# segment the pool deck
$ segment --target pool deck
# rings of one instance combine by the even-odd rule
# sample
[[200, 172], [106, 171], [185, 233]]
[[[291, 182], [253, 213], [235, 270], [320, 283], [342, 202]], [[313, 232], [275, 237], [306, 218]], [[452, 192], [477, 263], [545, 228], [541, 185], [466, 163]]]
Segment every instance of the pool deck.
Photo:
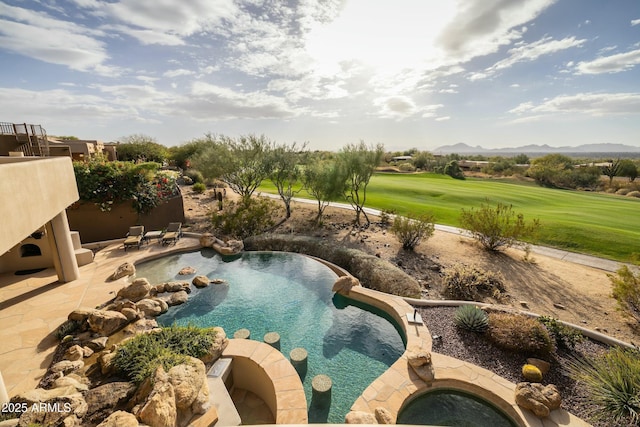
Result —
[[112, 244], [96, 253], [94, 262], [80, 267], [80, 279], [65, 283], [59, 283], [54, 268], [26, 276], [19, 276], [9, 273], [0, 275], [0, 369], [9, 397], [36, 387], [52, 360], [53, 354], [58, 342], [54, 334], [59, 325], [65, 321], [70, 312], [80, 307], [95, 307], [113, 298], [118, 290], [127, 284], [126, 277], [112, 282], [105, 281], [117, 267], [125, 261], [134, 263], [141, 259], [179, 251], [183, 251], [200, 248], [199, 239], [191, 237], [182, 237], [175, 245], [163, 246], [158, 243], [143, 244], [140, 250], [132, 249], [125, 252], [122, 243]]

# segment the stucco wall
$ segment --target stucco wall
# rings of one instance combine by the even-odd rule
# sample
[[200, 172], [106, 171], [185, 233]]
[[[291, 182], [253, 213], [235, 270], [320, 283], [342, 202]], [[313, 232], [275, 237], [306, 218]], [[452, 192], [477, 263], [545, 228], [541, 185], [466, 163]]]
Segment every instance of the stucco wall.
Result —
[[[41, 239], [28, 238], [14, 247], [8, 252], [0, 256], [0, 273], [11, 272], [41, 268], [50, 268], [54, 266], [50, 244], [48, 240], [48, 236], [44, 235]], [[23, 257], [21, 253], [21, 247], [26, 244], [32, 244], [38, 246], [41, 252], [41, 256], [33, 256]]]
[[139, 225], [144, 225], [146, 231], [165, 229], [170, 222], [184, 222], [184, 210], [181, 196], [171, 199], [154, 209], [150, 214], [140, 215], [134, 210], [130, 201], [113, 206], [110, 212], [103, 212], [93, 203], [82, 202], [67, 209], [67, 215], [70, 228], [79, 232], [83, 243], [123, 238], [128, 231], [130, 226]]
[[0, 254], [3, 254], [41, 227], [79, 198], [71, 159], [64, 157], [45, 158], [27, 157], [14, 158], [6, 157], [0, 157], [0, 196], [2, 200], [0, 207], [1, 228], [0, 233]]

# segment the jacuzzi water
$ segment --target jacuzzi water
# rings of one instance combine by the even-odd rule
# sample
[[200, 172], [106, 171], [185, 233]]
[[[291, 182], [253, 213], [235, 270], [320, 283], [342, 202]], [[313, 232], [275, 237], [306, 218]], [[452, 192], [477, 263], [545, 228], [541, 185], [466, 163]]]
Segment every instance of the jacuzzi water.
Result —
[[500, 411], [487, 402], [481, 399], [466, 393], [454, 390], [440, 390], [431, 392], [418, 397], [407, 405], [398, 415], [397, 424], [430, 425], [464, 427], [516, 427], [516, 424]]
[[[252, 339], [261, 340], [266, 332], [279, 332], [281, 339], [281, 351], [287, 359], [292, 348], [301, 347], [308, 351], [308, 369], [303, 381], [309, 410], [309, 422], [342, 423], [351, 406], [364, 389], [402, 355], [405, 348], [401, 335], [386, 314], [333, 293], [331, 289], [337, 275], [325, 265], [308, 257], [296, 254], [272, 252], [244, 253], [237, 258], [222, 257], [211, 250], [205, 249], [200, 251], [171, 255], [138, 265], [136, 276], [147, 278], [152, 284], [177, 280], [190, 280], [196, 275], [224, 279], [227, 283], [193, 290], [187, 303], [172, 308], [157, 319], [161, 325], [192, 324], [203, 327], [222, 326], [230, 338], [237, 329], [245, 328], [250, 330]], [[326, 374], [332, 379], [333, 385], [330, 407], [312, 402], [311, 381], [317, 374]], [[195, 275], [179, 276], [177, 272], [186, 265], [196, 268]]]

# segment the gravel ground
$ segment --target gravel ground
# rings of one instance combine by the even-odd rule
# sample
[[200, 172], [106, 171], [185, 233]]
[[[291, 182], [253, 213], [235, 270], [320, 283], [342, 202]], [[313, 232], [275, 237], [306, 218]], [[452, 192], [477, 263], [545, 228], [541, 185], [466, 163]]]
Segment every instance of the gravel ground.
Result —
[[[454, 321], [455, 307], [417, 307], [418, 311], [422, 317], [431, 334], [441, 336], [442, 340], [434, 340], [433, 351], [475, 364], [491, 371], [514, 383], [525, 381], [521, 373], [522, 366], [526, 363], [527, 355], [517, 354], [500, 349], [480, 335], [456, 328]], [[577, 345], [573, 353], [559, 348], [554, 359], [551, 363], [551, 370], [544, 376], [543, 384], [555, 384], [558, 388], [563, 399], [562, 408], [589, 422], [595, 427], [613, 427], [613, 422], [595, 421], [591, 416], [598, 409], [589, 403], [589, 399], [582, 386], [567, 376], [564, 368], [566, 361], [571, 355], [578, 356], [591, 356], [604, 352], [608, 346], [588, 339]]]

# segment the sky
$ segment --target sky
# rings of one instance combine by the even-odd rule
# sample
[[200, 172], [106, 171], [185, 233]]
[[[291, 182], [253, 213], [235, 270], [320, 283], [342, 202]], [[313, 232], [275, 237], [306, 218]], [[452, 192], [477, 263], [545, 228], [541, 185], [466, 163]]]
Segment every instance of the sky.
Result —
[[306, 143], [312, 150], [335, 150], [352, 143], [384, 144], [386, 150], [432, 150], [439, 146], [460, 143], [488, 148], [514, 147], [530, 144], [564, 146], [612, 142], [640, 147], [640, 0], [94, 0], [0, 0], [0, 122], [41, 124], [50, 135], [72, 135], [82, 139], [116, 141], [132, 135], [146, 135], [167, 146], [179, 145], [210, 133], [231, 136], [259, 134], [279, 143]]

